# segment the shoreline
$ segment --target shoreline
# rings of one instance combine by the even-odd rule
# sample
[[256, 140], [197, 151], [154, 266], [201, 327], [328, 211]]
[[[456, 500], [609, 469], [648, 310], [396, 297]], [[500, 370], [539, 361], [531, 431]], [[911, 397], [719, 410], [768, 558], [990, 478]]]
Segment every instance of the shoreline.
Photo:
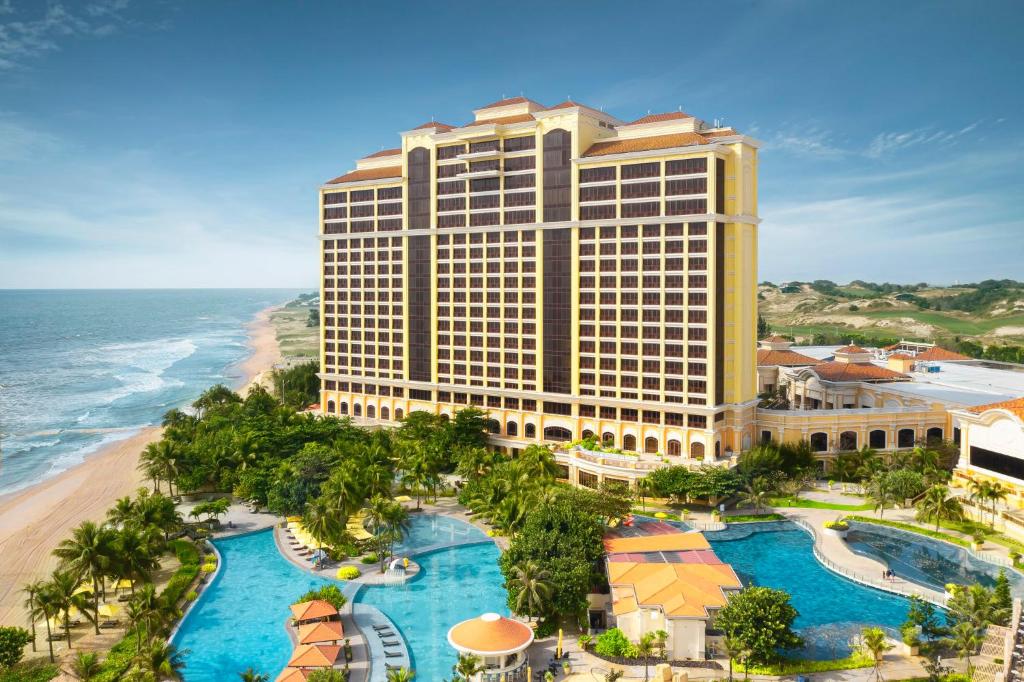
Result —
[[[28, 487], [0, 496], [0, 625], [23, 625], [27, 619], [23, 607], [22, 586], [31, 580], [49, 575], [58, 563], [50, 552], [69, 535], [70, 530], [85, 520], [103, 521], [106, 512], [118, 498], [132, 494], [146, 484], [136, 467], [139, 456], [146, 445], [161, 438], [162, 426], [147, 426], [128, 438], [110, 443], [85, 458], [83, 462], [59, 474]], [[267, 372], [281, 357], [270, 314], [280, 306], [271, 306], [259, 312], [246, 326], [250, 356], [230, 369], [240, 374], [231, 386], [244, 395], [253, 383], [264, 382]]]

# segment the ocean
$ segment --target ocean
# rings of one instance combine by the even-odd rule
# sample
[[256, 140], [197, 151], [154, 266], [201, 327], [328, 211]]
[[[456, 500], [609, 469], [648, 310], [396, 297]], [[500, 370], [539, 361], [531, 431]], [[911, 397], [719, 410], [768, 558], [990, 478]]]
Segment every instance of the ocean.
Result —
[[110, 442], [130, 437], [147, 425], [159, 424], [165, 411], [188, 404], [212, 383], [238, 384], [242, 376], [236, 365], [250, 355], [245, 326], [259, 310], [294, 299], [301, 289], [193, 290], [0, 290], [0, 495], [24, 488], [73, 467]]

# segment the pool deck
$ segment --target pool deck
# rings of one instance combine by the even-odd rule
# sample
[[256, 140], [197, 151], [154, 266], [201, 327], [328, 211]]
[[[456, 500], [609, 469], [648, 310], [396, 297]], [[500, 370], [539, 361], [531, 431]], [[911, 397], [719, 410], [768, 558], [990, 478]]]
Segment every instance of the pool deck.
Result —
[[882, 576], [887, 567], [876, 560], [854, 553], [842, 538], [823, 532], [824, 523], [835, 520], [843, 512], [808, 508], [777, 508], [776, 511], [788, 519], [799, 525], [813, 536], [815, 556], [827, 569], [860, 584], [884, 591], [905, 596], [918, 596], [933, 604], [944, 607], [946, 603], [946, 595], [942, 592], [936, 591], [898, 577], [884, 580]]

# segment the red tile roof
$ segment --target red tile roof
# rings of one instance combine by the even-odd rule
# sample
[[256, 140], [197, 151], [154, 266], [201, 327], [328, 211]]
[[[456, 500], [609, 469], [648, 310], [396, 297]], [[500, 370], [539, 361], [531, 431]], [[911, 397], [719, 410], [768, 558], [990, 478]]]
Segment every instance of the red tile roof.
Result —
[[707, 137], [712, 138], [738, 135], [738, 132], [731, 128], [726, 129], [711, 131], [706, 131], [702, 133]]
[[821, 361], [790, 350], [780, 350], [758, 349], [757, 354], [757, 366], [807, 366], [819, 364]]
[[790, 340], [777, 334], [773, 334], [761, 340], [767, 342], [773, 343], [780, 342], [787, 342]]
[[415, 127], [414, 130], [417, 130], [435, 128], [444, 131], [452, 130], [454, 126], [435, 121], [431, 121]]
[[383, 157], [388, 156], [397, 155], [401, 153], [401, 148], [395, 148], [393, 149], [385, 149], [363, 157], [365, 159], [369, 159]]
[[1006, 401], [973, 407], [967, 411], [977, 414], [990, 410], [1005, 410], [1010, 412], [1023, 421], [1024, 421], [1024, 397]]
[[934, 361], [957, 361], [972, 360], [968, 356], [935, 346], [915, 356], [915, 360]]
[[467, 128], [477, 126], [493, 124], [508, 124], [532, 121], [536, 119], [529, 113], [523, 114], [484, 119], [466, 124], [461, 128]]
[[680, 111], [671, 112], [647, 115], [624, 125], [619, 127], [624, 127], [638, 125], [675, 120], [693, 119], [693, 116]]
[[389, 167], [366, 169], [353, 171], [328, 181], [326, 184], [330, 185], [351, 182], [392, 178], [399, 179], [403, 176], [401, 166], [391, 166]]
[[582, 107], [591, 108], [591, 107], [576, 102], [571, 100], [567, 100], [563, 102], [553, 106], [546, 109], [549, 110], [553, 110], [567, 108], [578, 107]]
[[705, 144], [707, 139], [698, 133], [679, 133], [672, 134], [594, 143], [582, 156], [589, 157], [681, 147]]
[[837, 353], [854, 354], [860, 354], [867, 353], [870, 352], [858, 346], [851, 344], [838, 349], [833, 352]]
[[837, 382], [870, 381], [897, 381], [909, 379], [907, 375], [874, 365], [870, 363], [842, 362], [832, 361], [817, 364], [810, 368], [823, 380]]
[[540, 107], [539, 103], [521, 96], [519, 97], [508, 98], [497, 101], [480, 108], [481, 109], [485, 109], [501, 107], [515, 104], [530, 103], [536, 104]]
[[520, 651], [526, 648], [534, 639], [533, 629], [525, 623], [495, 614], [485, 614], [480, 617], [461, 622], [450, 629], [448, 635], [449, 642], [460, 650], [473, 652], [480, 655], [492, 654]]
[[308, 601], [292, 604], [290, 608], [294, 619], [299, 622], [310, 620], [315, 620], [324, 618], [335, 617], [338, 615], [338, 610], [331, 604], [323, 600], [311, 600]]

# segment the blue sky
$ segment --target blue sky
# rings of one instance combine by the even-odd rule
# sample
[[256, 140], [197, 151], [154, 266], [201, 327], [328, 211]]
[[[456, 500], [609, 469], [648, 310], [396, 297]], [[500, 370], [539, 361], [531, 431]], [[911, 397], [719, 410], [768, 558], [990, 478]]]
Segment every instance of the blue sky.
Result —
[[316, 281], [316, 190], [320, 182], [352, 168], [354, 158], [398, 143], [397, 133], [431, 118], [455, 124], [469, 121], [471, 108], [520, 92], [547, 105], [572, 97], [626, 119], [679, 108], [710, 121], [717, 118], [762, 140], [760, 278], [953, 282], [1006, 277], [1024, 279], [1024, 90], [1021, 86], [1024, 7], [1020, 2], [717, 2], [518, 2], [513, 6], [481, 2], [172, 2], [0, 0], [0, 287], [314, 286]]

